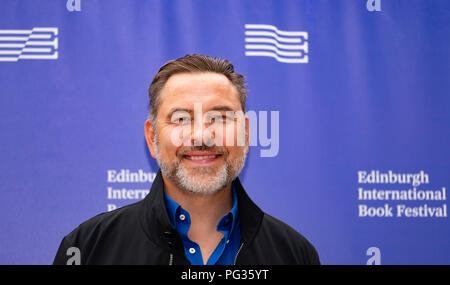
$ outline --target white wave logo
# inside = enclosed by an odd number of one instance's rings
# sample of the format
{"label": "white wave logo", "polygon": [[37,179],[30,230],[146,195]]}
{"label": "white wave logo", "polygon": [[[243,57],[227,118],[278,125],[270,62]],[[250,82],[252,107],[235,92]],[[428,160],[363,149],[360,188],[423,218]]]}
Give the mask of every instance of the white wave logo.
{"label": "white wave logo", "polygon": [[0,62],[3,61],[15,62],[21,59],[58,59],[58,28],[48,27],[36,27],[31,30],[0,30]]}
{"label": "white wave logo", "polygon": [[245,24],[245,56],[266,56],[275,58],[277,61],[285,63],[308,63],[308,33],[303,31],[285,31],[279,30],[274,26],[270,25],[250,24]]}

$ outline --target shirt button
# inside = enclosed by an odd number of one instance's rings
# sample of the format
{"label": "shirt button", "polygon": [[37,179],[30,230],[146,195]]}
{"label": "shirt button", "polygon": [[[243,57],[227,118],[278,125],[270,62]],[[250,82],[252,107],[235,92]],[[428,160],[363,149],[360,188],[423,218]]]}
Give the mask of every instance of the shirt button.
{"label": "shirt button", "polygon": [[228,240],[227,239],[226,244],[228,244],[230,240]]}
{"label": "shirt button", "polygon": [[184,221],[186,217],[185,216],[184,214],[181,214],[179,217],[180,220],[183,221]]}
{"label": "shirt button", "polygon": [[194,248],[190,248],[189,251],[190,254],[195,254],[196,250]]}

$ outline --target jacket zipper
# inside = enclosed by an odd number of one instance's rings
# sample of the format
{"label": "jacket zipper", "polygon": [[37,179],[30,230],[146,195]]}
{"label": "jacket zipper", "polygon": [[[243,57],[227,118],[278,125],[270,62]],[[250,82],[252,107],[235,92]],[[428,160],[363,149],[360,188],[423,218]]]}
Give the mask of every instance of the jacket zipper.
{"label": "jacket zipper", "polygon": [[236,255],[234,260],[234,264],[232,265],[236,265],[237,258],[244,244],[245,243],[242,243]]}
{"label": "jacket zipper", "polygon": [[170,253],[169,260],[169,265],[173,265],[173,255],[174,254]]}

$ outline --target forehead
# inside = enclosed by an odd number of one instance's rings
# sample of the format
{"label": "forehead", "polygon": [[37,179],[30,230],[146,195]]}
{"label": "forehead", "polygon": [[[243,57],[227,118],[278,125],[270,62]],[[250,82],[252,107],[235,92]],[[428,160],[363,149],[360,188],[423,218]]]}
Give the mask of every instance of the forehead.
{"label": "forehead", "polygon": [[160,96],[160,109],[170,108],[174,105],[179,105],[179,107],[191,107],[195,103],[202,103],[204,108],[217,104],[228,104],[231,108],[239,110],[241,107],[237,90],[227,77],[222,74],[210,72],[204,72],[200,73],[183,73],[172,75],[168,80],[162,90]]}

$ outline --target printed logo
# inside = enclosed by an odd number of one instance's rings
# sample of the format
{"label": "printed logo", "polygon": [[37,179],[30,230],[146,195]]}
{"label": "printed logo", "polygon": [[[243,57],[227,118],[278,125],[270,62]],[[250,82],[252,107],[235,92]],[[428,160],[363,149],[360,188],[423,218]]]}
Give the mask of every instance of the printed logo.
{"label": "printed logo", "polygon": [[42,59],[42,60],[49,59],[58,59],[58,28],[50,27],[36,27],[31,30],[0,30],[0,61],[16,62],[20,59],[33,59],[37,60]]}
{"label": "printed logo", "polygon": [[284,63],[308,63],[308,33],[304,31],[285,31],[279,30],[274,26],[270,25],[252,24],[245,24],[245,56],[262,56],[275,58],[278,61]]}

